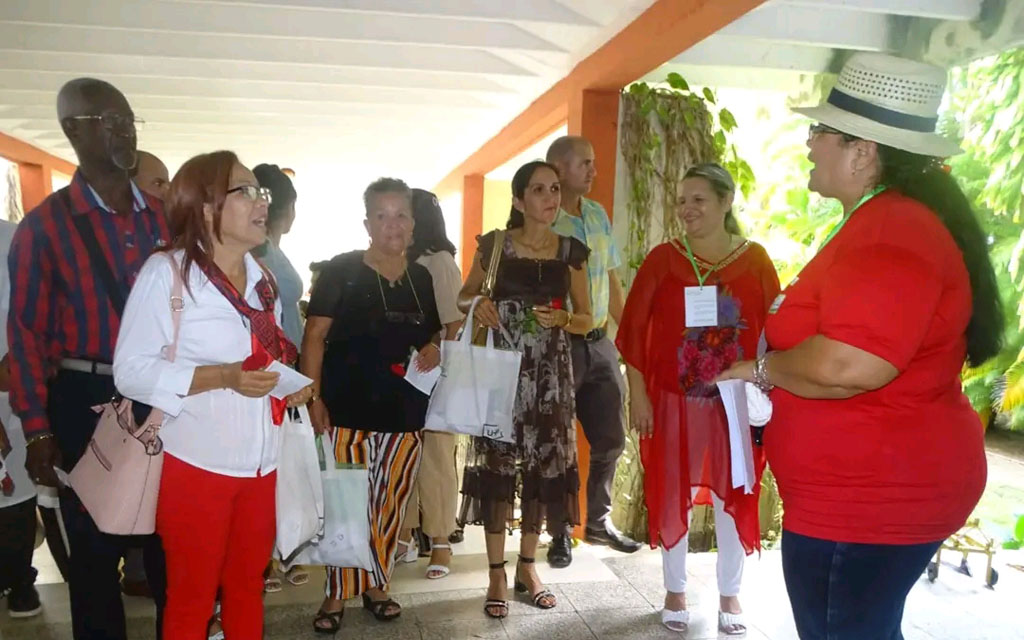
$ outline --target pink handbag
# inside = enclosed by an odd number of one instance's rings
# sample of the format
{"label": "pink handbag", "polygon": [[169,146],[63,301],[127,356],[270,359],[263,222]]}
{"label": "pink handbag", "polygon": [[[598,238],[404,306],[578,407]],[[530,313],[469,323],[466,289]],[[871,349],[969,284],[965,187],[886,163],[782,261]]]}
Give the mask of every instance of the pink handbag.
{"label": "pink handbag", "polygon": [[[144,535],[154,533],[157,503],[163,460],[163,446],[158,434],[163,420],[163,412],[153,407],[144,421],[137,423],[132,401],[117,394],[110,402],[95,408],[101,414],[95,431],[83,456],[69,474],[70,484],[101,532],[120,535]],[[183,302],[184,284],[175,260],[168,252],[173,279],[170,307],[173,319],[174,338],[163,354],[170,362],[175,359]]]}

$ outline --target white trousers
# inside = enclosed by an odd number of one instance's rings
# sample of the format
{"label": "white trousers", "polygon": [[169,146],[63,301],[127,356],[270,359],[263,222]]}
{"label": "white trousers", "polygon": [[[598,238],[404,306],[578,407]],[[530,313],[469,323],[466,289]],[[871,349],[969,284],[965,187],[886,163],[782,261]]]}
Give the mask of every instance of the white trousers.
{"label": "white trousers", "polygon": [[[712,492],[712,498],[715,516],[715,525],[718,548],[717,565],[717,579],[720,596],[737,596],[740,590],[745,558],[745,554],[739,538],[733,517],[724,510],[724,502]],[[671,549],[662,548],[662,556],[665,588],[669,592],[678,594],[685,593],[687,581],[686,568],[686,560],[688,548],[688,533]],[[692,510],[686,515],[689,521]],[[696,488],[692,493],[696,496]]]}

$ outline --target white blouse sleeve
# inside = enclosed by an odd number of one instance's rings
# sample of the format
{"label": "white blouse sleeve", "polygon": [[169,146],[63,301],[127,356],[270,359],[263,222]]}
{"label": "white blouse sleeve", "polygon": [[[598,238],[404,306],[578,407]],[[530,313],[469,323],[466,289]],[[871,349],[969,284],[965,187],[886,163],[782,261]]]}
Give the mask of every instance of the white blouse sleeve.
{"label": "white blouse sleeve", "polygon": [[[119,392],[127,398],[156,407],[174,418],[180,413],[194,377],[195,365],[166,361],[163,351],[173,342],[173,322],[170,304],[172,281],[171,266],[165,255],[154,255],[148,259],[138,276],[127,301],[116,345],[113,366],[114,381]],[[185,291],[186,309],[183,314],[187,313],[189,294]]]}
{"label": "white blouse sleeve", "polygon": [[435,297],[439,318],[443,325],[464,320],[464,314],[457,308],[457,299],[463,283],[461,273],[452,255],[446,251],[440,251],[432,256],[429,263],[434,289]]}

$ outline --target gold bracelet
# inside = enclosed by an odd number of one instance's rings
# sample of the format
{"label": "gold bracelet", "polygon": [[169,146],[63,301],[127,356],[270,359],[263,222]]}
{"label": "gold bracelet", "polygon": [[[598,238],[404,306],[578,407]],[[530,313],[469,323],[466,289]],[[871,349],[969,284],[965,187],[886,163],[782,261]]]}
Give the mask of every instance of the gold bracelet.
{"label": "gold bracelet", "polygon": [[53,438],[53,433],[43,433],[29,438],[26,442],[26,447],[40,441]]}
{"label": "gold bracelet", "polygon": [[562,325],[563,330],[564,329],[568,328],[571,323],[573,319],[573,313],[570,311],[566,310],[567,316],[566,322]]}

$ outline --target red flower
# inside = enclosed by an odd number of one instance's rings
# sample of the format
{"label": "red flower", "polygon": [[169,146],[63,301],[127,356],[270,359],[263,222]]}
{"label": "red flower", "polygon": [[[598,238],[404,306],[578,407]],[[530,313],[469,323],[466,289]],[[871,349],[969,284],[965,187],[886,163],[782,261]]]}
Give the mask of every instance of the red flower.
{"label": "red flower", "polygon": [[738,360],[739,356],[739,347],[736,342],[731,342],[722,349],[722,356],[725,362],[726,366],[730,366]]}
{"label": "red flower", "polygon": [[707,328],[702,334],[701,341],[706,347],[715,348],[722,344],[723,338],[720,332],[717,328]]}
{"label": "red flower", "polygon": [[14,488],[14,484],[10,477],[5,473],[3,477],[0,481],[0,492],[5,496],[9,496],[13,494]]}
{"label": "red flower", "polygon": [[255,349],[251,356],[250,356],[243,361],[242,368],[243,371],[256,371],[261,370],[270,365],[272,360],[266,350],[261,348],[262,349]]}
{"label": "red flower", "polygon": [[683,343],[682,350],[682,358],[684,366],[688,367],[694,363],[699,358],[700,352],[698,348],[694,342],[688,340]]}
{"label": "red flower", "polygon": [[400,363],[392,364],[390,368],[391,372],[397,376],[404,378],[406,375],[406,370],[405,366]]}
{"label": "red flower", "polygon": [[563,307],[563,300],[560,298],[555,298],[550,301],[549,305],[552,309],[557,310],[561,310]]}
{"label": "red flower", "polygon": [[699,364],[697,373],[701,381],[707,383],[711,384],[722,370],[722,362],[717,358],[706,354]]}

